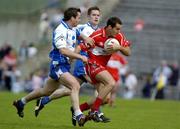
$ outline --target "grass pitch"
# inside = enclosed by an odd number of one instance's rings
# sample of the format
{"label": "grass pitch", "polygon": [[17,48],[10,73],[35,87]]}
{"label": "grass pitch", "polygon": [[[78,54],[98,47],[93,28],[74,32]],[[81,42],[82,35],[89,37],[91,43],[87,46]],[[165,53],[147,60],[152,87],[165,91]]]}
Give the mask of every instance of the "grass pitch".
{"label": "grass pitch", "polygon": [[[79,128],[88,129],[180,129],[180,101],[156,101],[152,102],[148,100],[141,100],[137,99],[133,100],[129,100],[117,99],[116,102],[116,107],[112,108],[105,106],[102,109],[106,116],[110,117],[112,121],[109,123],[95,123],[92,121],[87,122],[84,127],[73,127],[71,124],[71,114],[69,109],[70,105],[70,101],[69,96],[52,102],[48,105],[42,110],[37,118],[34,116],[34,112],[35,100],[26,105],[24,112],[25,114],[24,118],[20,118],[17,116],[15,108],[12,105],[12,101],[26,94],[18,94],[18,95],[7,92],[0,92],[0,129],[75,129]],[[90,96],[80,96],[81,102],[88,99]]]}

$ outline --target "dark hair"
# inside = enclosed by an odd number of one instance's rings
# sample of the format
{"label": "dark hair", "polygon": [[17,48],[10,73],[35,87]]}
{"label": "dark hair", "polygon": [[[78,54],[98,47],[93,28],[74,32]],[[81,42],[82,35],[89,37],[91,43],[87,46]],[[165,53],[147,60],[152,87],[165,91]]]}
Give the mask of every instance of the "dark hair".
{"label": "dark hair", "polygon": [[100,11],[100,9],[96,6],[92,6],[94,7],[90,7],[87,12],[87,15],[90,15],[92,11],[92,10],[96,10]]}
{"label": "dark hair", "polygon": [[109,26],[109,24],[112,28],[116,26],[116,24],[118,24],[122,25],[122,21],[117,17],[112,17],[108,19],[106,27],[107,26]]}
{"label": "dark hair", "polygon": [[73,17],[76,18],[78,14],[79,11],[81,14],[81,10],[78,8],[70,7],[72,8],[68,8],[66,11],[65,9],[64,16],[63,20],[66,21],[70,20],[72,16]]}

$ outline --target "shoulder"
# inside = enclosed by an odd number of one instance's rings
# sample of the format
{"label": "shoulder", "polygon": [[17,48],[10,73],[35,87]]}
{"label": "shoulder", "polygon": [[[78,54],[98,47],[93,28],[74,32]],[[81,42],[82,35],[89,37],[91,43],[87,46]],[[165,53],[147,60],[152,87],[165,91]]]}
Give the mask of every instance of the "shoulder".
{"label": "shoulder", "polygon": [[63,24],[59,24],[55,30],[56,31],[67,31],[68,30]]}
{"label": "shoulder", "polygon": [[116,36],[117,41],[118,40],[122,40],[124,37],[123,33],[118,33]]}
{"label": "shoulder", "polygon": [[98,37],[103,35],[103,33],[102,29],[99,29],[95,31],[89,36],[92,38]]}

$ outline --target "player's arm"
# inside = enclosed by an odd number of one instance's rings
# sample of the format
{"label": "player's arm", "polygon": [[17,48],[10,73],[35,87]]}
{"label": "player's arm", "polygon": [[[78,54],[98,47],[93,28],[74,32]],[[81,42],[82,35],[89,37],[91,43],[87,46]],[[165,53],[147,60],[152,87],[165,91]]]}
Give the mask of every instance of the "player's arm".
{"label": "player's arm", "polygon": [[129,46],[126,47],[120,46],[119,51],[121,51],[121,53],[127,56],[130,56],[131,54],[131,50]]}
{"label": "player's arm", "polygon": [[59,50],[61,54],[62,54],[72,59],[79,59],[83,61],[85,63],[87,63],[87,59],[88,61],[87,57],[83,56],[82,56],[79,54],[75,53],[70,50],[66,48],[60,48]]}
{"label": "player's arm", "polygon": [[66,32],[63,32],[59,30],[56,30],[55,34],[56,34],[54,38],[55,46],[59,51],[60,53],[72,59],[80,59],[84,62],[87,63],[87,57],[83,56],[82,56],[79,54],[75,53],[67,48],[66,47],[67,44],[66,39]]}
{"label": "player's arm", "polygon": [[87,51],[91,48],[89,47],[87,47],[84,43],[80,43],[80,44],[76,46],[75,51],[75,53],[79,53],[81,50],[86,51]]}
{"label": "player's arm", "polygon": [[130,56],[131,55],[130,42],[128,40],[127,41],[125,37],[121,32],[118,37],[118,39],[120,44],[119,48],[118,48],[121,53],[127,56]]}
{"label": "player's arm", "polygon": [[94,46],[94,40],[90,37],[88,36],[90,35],[85,32],[81,32],[77,29],[76,28],[76,32],[78,39],[84,40],[83,41],[84,43],[87,47]]}

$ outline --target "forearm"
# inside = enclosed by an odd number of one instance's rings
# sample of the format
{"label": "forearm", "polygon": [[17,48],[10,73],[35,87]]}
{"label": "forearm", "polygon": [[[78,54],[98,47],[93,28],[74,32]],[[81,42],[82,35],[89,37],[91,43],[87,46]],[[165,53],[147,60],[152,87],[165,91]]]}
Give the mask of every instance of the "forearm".
{"label": "forearm", "polygon": [[68,50],[67,48],[62,48],[58,50],[62,53],[60,54],[62,54],[72,59],[81,59],[83,57],[81,55],[71,51],[72,50]]}
{"label": "forearm", "polygon": [[130,47],[121,47],[120,50],[122,54],[126,56],[130,56],[131,54],[131,52]]}
{"label": "forearm", "polygon": [[81,49],[79,45],[77,45],[74,52],[76,53],[80,53]]}

